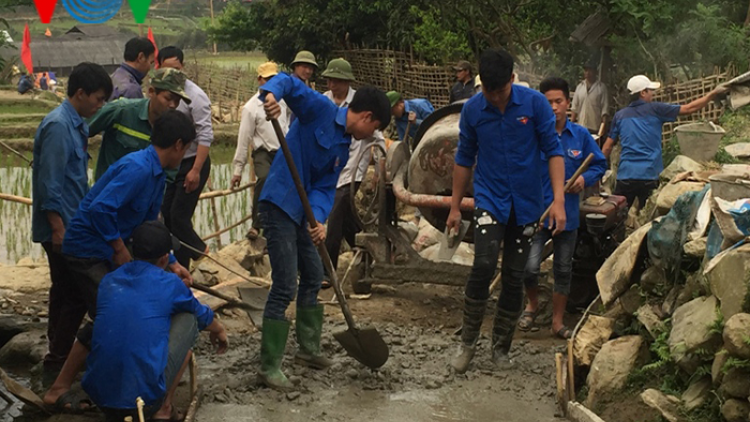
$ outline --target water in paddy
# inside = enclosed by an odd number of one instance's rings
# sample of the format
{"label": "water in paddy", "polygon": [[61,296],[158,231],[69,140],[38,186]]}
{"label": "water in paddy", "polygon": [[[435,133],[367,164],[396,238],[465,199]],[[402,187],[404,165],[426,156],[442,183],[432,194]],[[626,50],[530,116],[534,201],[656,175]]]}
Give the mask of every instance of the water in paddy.
{"label": "water in paddy", "polygon": [[[31,242],[31,207],[23,204],[0,200],[0,264],[15,264],[20,258],[29,257],[35,260],[44,257],[41,245]],[[25,197],[31,197],[31,168],[22,161],[12,156],[0,155],[0,192]],[[240,220],[251,212],[251,190],[246,190],[239,193],[215,199],[219,227],[224,228]],[[211,179],[214,190],[229,189],[232,172],[231,159],[234,152],[234,146],[219,145],[211,149],[212,166],[211,171]],[[203,237],[215,232],[214,220],[210,200],[200,200],[193,219],[197,233]],[[221,236],[221,241],[224,246],[243,237],[250,227],[251,221],[248,221]],[[249,167],[246,167],[243,176],[243,184],[249,181]],[[218,247],[217,239],[208,242],[211,249],[215,251]],[[90,163],[95,163],[97,151],[92,151],[93,158]],[[31,157],[31,152],[26,152],[27,157]],[[89,177],[94,177],[90,170]]]}

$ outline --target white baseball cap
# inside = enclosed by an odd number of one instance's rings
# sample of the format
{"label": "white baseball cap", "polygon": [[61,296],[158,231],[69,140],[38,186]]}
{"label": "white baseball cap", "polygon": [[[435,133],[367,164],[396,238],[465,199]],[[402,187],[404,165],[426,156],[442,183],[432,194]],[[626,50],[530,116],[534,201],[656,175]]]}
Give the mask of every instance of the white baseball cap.
{"label": "white baseball cap", "polygon": [[644,75],[637,75],[631,78],[630,78],[627,84],[627,88],[631,94],[636,94],[646,89],[658,89],[662,85],[658,82],[652,82],[649,78]]}

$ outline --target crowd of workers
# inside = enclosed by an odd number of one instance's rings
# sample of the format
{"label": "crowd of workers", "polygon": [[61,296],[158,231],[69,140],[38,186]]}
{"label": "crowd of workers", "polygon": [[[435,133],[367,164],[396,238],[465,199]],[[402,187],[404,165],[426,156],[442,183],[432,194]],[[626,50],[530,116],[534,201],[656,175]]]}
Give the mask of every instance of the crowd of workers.
{"label": "crowd of workers", "polygon": [[[44,377],[51,385],[43,401],[60,412],[80,412],[98,406],[112,422],[135,416],[135,399],[141,397],[152,420],[180,420],[171,400],[199,330],[207,330],[219,354],[228,348],[227,334],[208,307],[199,303],[191,293],[190,264],[209,252],[190,222],[210,172],[209,152],[213,136],[210,101],[205,92],[182,73],[183,53],[178,47],[161,48],[157,56],[150,40],[136,37],[126,44],[123,63],[110,77],[99,64],[81,63],[73,69],[67,84],[67,99],[42,120],[34,139],[32,240],[41,243],[47,253],[52,281],[49,300],[49,350],[44,360]],[[465,291],[460,351],[450,362],[457,373],[466,372],[473,358],[503,240],[502,289],[495,313],[491,345],[492,360],[501,368],[513,363],[508,356],[515,329],[533,329],[538,308],[538,277],[543,245],[551,238],[554,250],[553,335],[566,339],[571,333],[562,320],[570,288],[581,192],[601,180],[614,142],[622,145],[615,193],[643,201],[656,186],[661,168],[661,125],[683,114],[695,112],[724,90],[721,86],[703,98],[682,106],[652,102],[657,83],[640,74],[627,82],[632,101],[608,122],[610,99],[606,86],[597,79],[597,63],[587,63],[572,100],[568,82],[556,76],[543,79],[538,92],[517,80],[512,55],[498,48],[481,53],[477,75],[468,60],[456,64],[456,84],[450,88],[451,102],[463,102],[453,177],[452,205],[446,226],[457,229],[461,222],[460,202],[473,178],[474,196],[475,258]],[[316,247],[326,247],[336,269],[342,240],[354,247],[354,236],[361,228],[354,223],[350,194],[363,182],[373,145],[385,146],[384,131],[393,119],[399,139],[411,138],[434,108],[427,98],[405,99],[400,92],[383,92],[369,85],[354,90],[355,73],[346,59],[332,59],[321,74],[329,89],[322,95],[309,87],[319,63],[310,51],[300,51],[290,65],[291,73],[282,73],[275,62],[262,63],[257,69],[258,92],[243,105],[231,184],[238,187],[250,155],[257,181],[253,198],[251,238],[266,237],[273,283],[265,306],[258,375],[263,384],[282,391],[296,388],[280,368],[291,325],[286,310],[296,299],[297,362],[320,370],[333,363],[320,350],[324,310],[316,297],[329,280]],[[280,122],[317,221],[310,229],[270,119]],[[88,182],[88,138],[101,132],[103,139],[91,189]],[[565,191],[566,182],[590,153],[595,157],[586,171]],[[612,127],[602,149],[591,135]],[[72,388],[77,375],[86,366],[81,391]],[[539,227],[540,216],[549,205],[549,218]],[[141,83],[151,71],[146,96]]]}

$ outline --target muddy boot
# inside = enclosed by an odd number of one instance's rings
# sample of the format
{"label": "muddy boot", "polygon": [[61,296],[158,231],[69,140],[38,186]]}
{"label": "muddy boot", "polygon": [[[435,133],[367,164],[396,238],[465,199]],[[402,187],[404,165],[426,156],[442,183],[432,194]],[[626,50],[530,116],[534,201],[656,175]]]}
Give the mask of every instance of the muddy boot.
{"label": "muddy boot", "polygon": [[282,391],[288,391],[294,389],[294,384],[287,379],[280,369],[282,362],[290,325],[289,321],[264,318],[263,325],[260,356],[261,366],[258,376],[260,382],[270,388]]}
{"label": "muddy boot", "polygon": [[517,322],[520,316],[520,312],[514,313],[510,313],[504,310],[498,308],[496,311],[492,335],[492,361],[498,369],[508,369],[512,367],[513,363],[509,356],[510,349]]}
{"label": "muddy boot", "polygon": [[475,300],[465,296],[465,302],[463,324],[459,354],[451,360],[451,365],[457,374],[462,374],[466,372],[476,350],[476,344],[478,340],[481,326],[487,304],[487,300]]}
{"label": "muddy boot", "polygon": [[316,369],[324,369],[332,366],[332,361],[324,356],[321,355],[320,346],[323,318],[323,305],[315,305],[317,306],[303,308],[297,307],[296,332],[297,340],[299,349],[295,356],[295,361]]}

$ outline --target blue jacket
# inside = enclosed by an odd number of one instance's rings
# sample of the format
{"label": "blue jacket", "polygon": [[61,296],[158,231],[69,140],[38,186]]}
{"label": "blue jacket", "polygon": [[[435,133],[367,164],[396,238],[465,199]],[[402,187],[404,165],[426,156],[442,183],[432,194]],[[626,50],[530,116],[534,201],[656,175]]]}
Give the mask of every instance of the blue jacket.
{"label": "blue jacket", "polygon": [[153,146],[149,146],[145,149],[128,154],[113,164],[96,183],[82,201],[66,232],[62,253],[80,258],[95,258],[110,261],[114,252],[109,243],[120,238],[127,243],[134,229],[145,221],[156,220],[162,203],[166,180],[166,175],[161,166],[159,158]]}
{"label": "blue jacket", "polygon": [[416,122],[410,126],[409,133],[410,139],[413,139],[416,134],[418,128],[421,124],[423,120],[427,118],[434,111],[434,107],[427,99],[404,100],[405,110],[401,118],[395,119],[399,139],[403,140],[406,132],[406,128],[408,124],[408,115],[411,111],[416,113]]}
{"label": "blue jacket", "polygon": [[[564,131],[558,136],[563,149],[565,165],[565,180],[570,179],[589,154],[593,153],[594,157],[586,171],[582,173],[586,187],[591,186],[600,180],[606,170],[606,159],[588,130],[580,125],[567,121]],[[565,231],[577,230],[580,224],[580,194],[565,194],[566,224]],[[548,160],[542,155],[543,164],[541,168],[543,175],[543,181],[545,201],[545,208],[551,204],[554,198],[549,175]],[[547,226],[547,220],[543,224]]]}
{"label": "blue jacket", "polygon": [[142,260],[125,264],[102,279],[98,288],[96,325],[94,325],[91,351],[87,359],[87,369],[81,385],[97,406],[124,409],[134,409],[136,398],[141,396],[147,406],[156,404],[158,400],[164,397],[167,389],[164,373],[167,366],[169,337],[172,316],[178,313],[193,313],[196,317],[200,331],[212,323],[214,314],[209,307],[201,304],[177,276]]}
{"label": "blue jacket", "polygon": [[456,164],[465,167],[477,166],[474,172],[474,195],[476,207],[489,211],[502,224],[508,224],[511,208],[515,211],[516,225],[525,225],[538,221],[544,210],[540,153],[546,158],[564,155],[555,128],[555,116],[546,98],[540,92],[513,84],[510,98],[504,113],[488,102],[482,93],[475,95],[463,105],[459,126],[459,141],[455,159]]}
{"label": "blue jacket", "polygon": [[618,180],[658,180],[660,174],[663,170],[662,151],[662,127],[665,122],[672,122],[676,120],[679,114],[680,106],[675,104],[648,102],[639,99],[616,113],[613,119],[609,137],[621,143],[622,147],[617,177]]}
{"label": "blue jacket", "polygon": [[59,214],[66,228],[76,211],[80,202],[89,190],[87,168],[89,156],[87,152],[88,140],[88,126],[67,99],[46,116],[38,128],[34,140],[32,178],[32,193],[34,201],[32,207],[32,241],[37,242],[46,242],[51,240],[52,230],[46,215],[49,210]]}
{"label": "blue jacket", "polygon": [[[348,159],[351,136],[345,133],[348,107],[340,108],[323,95],[309,88],[300,79],[281,73],[261,87],[260,101],[265,101],[265,93],[273,93],[277,101],[284,100],[297,117],[289,130],[286,139],[316,219],[320,222],[325,222],[332,207],[338,178]],[[284,210],[295,223],[302,225],[306,221],[302,205],[283,154],[279,152],[274,159],[261,193],[260,200],[270,202]]]}

